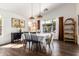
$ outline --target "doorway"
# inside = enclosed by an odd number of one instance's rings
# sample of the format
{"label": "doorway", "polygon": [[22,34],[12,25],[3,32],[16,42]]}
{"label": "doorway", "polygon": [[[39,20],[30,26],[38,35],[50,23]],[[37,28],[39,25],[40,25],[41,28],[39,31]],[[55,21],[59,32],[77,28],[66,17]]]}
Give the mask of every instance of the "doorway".
{"label": "doorway", "polygon": [[65,17],[59,17],[59,40],[62,41],[63,41],[63,35],[64,37],[63,30],[63,18]]}

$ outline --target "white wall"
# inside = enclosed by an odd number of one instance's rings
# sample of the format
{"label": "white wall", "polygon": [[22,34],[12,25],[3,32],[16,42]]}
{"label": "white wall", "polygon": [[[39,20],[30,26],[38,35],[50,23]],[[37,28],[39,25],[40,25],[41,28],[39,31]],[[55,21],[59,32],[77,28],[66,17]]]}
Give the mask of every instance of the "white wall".
{"label": "white wall", "polygon": [[[0,10],[0,14],[2,17],[2,25],[3,23],[2,28],[2,35],[0,37],[0,44],[3,44],[11,42],[11,32],[18,32],[18,29],[14,28],[11,27],[11,18],[15,18],[24,19],[26,21],[24,18],[14,13],[1,9]],[[25,22],[26,26],[24,29],[25,30],[27,30],[27,21],[26,24]]]}
{"label": "white wall", "polygon": [[[49,18],[49,20],[53,20],[51,19],[56,18],[56,22],[57,20],[56,25],[56,32],[54,36],[56,36],[53,38],[58,39],[59,30],[59,26],[58,21],[60,20],[57,18],[63,16],[64,18],[64,20],[69,17],[75,18],[76,16],[76,4],[64,4],[61,6],[56,8],[47,14]],[[45,17],[42,18],[45,19]],[[42,29],[41,28],[41,30],[42,30]]]}

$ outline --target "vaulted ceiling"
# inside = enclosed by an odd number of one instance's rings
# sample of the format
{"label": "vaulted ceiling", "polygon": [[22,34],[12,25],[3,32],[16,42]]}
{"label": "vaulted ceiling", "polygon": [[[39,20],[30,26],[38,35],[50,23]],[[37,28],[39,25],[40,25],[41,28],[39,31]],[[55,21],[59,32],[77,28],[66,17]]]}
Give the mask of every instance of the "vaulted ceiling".
{"label": "vaulted ceiling", "polygon": [[33,6],[33,15],[38,15],[40,10],[39,9],[41,5],[41,12],[44,13],[44,9],[47,8],[48,8],[48,10],[49,12],[52,8],[52,10],[58,6],[62,4],[60,3],[40,3],[42,4],[38,3],[0,3],[0,8],[3,9],[8,10],[8,11],[16,13],[24,17],[25,18],[27,18],[31,16],[32,12],[31,8],[32,9]]}

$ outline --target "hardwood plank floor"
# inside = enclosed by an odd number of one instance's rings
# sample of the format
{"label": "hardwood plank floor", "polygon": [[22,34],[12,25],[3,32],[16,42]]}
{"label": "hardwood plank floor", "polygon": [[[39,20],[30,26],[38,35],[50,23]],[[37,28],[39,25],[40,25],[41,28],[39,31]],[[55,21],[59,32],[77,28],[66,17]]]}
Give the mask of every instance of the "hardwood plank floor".
{"label": "hardwood plank floor", "polygon": [[38,52],[34,51],[30,51],[27,49],[25,49],[21,43],[17,43],[16,45],[16,43],[12,44],[13,43],[1,46],[0,47],[0,55],[3,56],[79,56],[79,46],[73,43],[68,42],[58,41],[55,40],[53,44],[54,44],[54,48],[48,51],[48,53],[45,52],[45,50],[39,51]]}

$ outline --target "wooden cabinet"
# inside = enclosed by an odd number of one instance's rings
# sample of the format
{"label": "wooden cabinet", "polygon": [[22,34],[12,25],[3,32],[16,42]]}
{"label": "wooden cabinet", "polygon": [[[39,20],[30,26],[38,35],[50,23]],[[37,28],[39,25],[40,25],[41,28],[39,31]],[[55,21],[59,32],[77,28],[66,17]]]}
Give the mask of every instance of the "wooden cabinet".
{"label": "wooden cabinet", "polygon": [[11,41],[12,43],[19,40],[20,38],[21,40],[21,34],[23,33],[11,33]]}
{"label": "wooden cabinet", "polygon": [[64,41],[71,41],[76,43],[77,39],[76,41],[76,23],[74,19],[73,18],[69,18],[65,20],[64,25]]}

